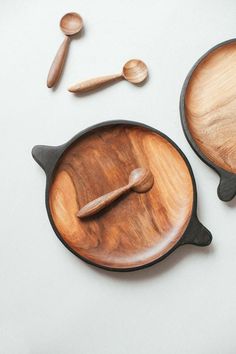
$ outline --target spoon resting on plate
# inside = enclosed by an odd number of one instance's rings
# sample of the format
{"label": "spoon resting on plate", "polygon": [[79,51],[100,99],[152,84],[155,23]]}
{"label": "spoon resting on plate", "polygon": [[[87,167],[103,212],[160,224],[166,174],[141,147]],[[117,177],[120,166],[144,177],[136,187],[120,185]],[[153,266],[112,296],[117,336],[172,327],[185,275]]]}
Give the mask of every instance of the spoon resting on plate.
{"label": "spoon resting on plate", "polygon": [[60,22],[60,27],[62,31],[65,35],[65,38],[58,51],[50,68],[47,80],[47,84],[48,88],[52,87],[56,84],[60,77],[65,61],[69,46],[70,41],[70,37],[78,33],[83,27],[83,21],[80,15],[74,12],[70,12],[72,13],[68,13],[63,16]]}
{"label": "spoon resting on plate", "polygon": [[82,218],[93,215],[112,203],[115,200],[125,193],[131,190],[140,193],[146,192],[152,188],[154,181],[153,175],[149,169],[145,168],[137,168],[130,173],[129,180],[128,184],[124,186],[106,194],[90,202],[78,211],[77,216],[80,218]]}
{"label": "spoon resting on plate", "polygon": [[144,82],[148,75],[148,70],[146,65],[143,61],[136,59],[132,59],[125,63],[123,67],[122,73],[106,76],[95,78],[75,84],[68,88],[69,91],[73,93],[83,93],[94,90],[101,87],[113,82],[124,79],[134,84],[138,84]]}

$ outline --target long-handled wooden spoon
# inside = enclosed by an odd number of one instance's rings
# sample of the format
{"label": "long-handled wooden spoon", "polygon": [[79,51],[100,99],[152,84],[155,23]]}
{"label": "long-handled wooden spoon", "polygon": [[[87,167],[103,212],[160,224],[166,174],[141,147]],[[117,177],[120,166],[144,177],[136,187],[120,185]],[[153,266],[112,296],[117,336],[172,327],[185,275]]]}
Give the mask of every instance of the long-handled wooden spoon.
{"label": "long-handled wooden spoon", "polygon": [[80,15],[74,12],[70,12],[63,16],[60,22],[60,27],[63,33],[65,34],[65,38],[58,51],[52,64],[48,75],[47,82],[47,86],[50,88],[54,86],[57,82],[60,77],[65,61],[69,46],[70,40],[70,36],[72,36],[76,34],[82,29],[83,25],[83,21]]}
{"label": "long-handled wooden spoon", "polygon": [[147,78],[148,74],[148,70],[146,64],[140,60],[136,59],[132,59],[125,63],[123,67],[122,73],[114,75],[105,76],[91,79],[71,86],[68,90],[73,93],[82,93],[90,91],[96,89],[105,85],[119,80],[120,79],[125,79],[133,84],[137,84],[143,82]]}
{"label": "long-handled wooden spoon", "polygon": [[129,182],[127,185],[120,188],[114,191],[108,193],[90,202],[80,209],[77,215],[80,218],[82,218],[96,214],[98,212],[110,204],[119,197],[125,193],[131,190],[140,193],[146,192],[152,188],[154,181],[153,175],[149,169],[145,168],[137,168],[131,172],[129,178]]}

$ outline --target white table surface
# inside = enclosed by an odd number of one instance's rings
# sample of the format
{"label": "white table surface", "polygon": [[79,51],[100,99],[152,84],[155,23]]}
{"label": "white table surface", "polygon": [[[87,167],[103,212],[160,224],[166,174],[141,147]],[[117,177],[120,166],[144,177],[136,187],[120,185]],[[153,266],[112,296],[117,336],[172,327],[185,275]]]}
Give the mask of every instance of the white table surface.
{"label": "white table surface", "polygon": [[[194,153],[187,142],[181,128],[178,105],[180,92],[184,79],[194,62],[212,46],[236,35],[236,0],[177,0],[126,0],[66,0],[1,0],[0,7],[1,58],[0,73],[1,94],[0,115],[1,122],[0,139],[1,182],[0,273],[0,354],[129,354],[236,354],[236,217],[236,200],[225,204],[217,198],[216,191],[219,179],[215,172],[206,166]],[[44,203],[45,177],[43,172],[31,157],[31,148],[36,144],[60,145],[82,129],[99,122],[112,119],[126,119],[144,122],[168,134],[186,154],[193,168],[198,188],[198,212],[200,220],[211,230],[214,238],[211,247],[201,248],[190,246],[182,247],[164,261],[146,270],[124,274],[107,272],[88,265],[78,259],[66,249],[56,237],[49,223]],[[141,88],[122,82],[99,92],[80,98],[67,92],[68,85],[79,79],[86,79],[93,76],[119,72],[124,62],[133,57],[142,58],[149,66],[150,80]],[[58,25],[60,17],[68,11],[77,11],[83,16],[85,25],[84,36],[72,42],[63,76],[56,90],[49,90],[46,86],[47,73],[54,55],[63,38]]]}

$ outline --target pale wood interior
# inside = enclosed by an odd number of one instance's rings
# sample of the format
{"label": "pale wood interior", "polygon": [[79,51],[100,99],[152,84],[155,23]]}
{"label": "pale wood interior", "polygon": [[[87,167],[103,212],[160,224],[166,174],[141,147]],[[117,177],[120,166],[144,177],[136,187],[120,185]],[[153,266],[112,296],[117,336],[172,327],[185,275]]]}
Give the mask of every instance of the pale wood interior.
{"label": "pale wood interior", "polygon": [[197,67],[193,73],[188,84],[185,97],[185,114],[190,132],[194,140],[203,154],[212,162],[216,165],[229,172],[236,173],[236,42],[223,45],[211,52]]}

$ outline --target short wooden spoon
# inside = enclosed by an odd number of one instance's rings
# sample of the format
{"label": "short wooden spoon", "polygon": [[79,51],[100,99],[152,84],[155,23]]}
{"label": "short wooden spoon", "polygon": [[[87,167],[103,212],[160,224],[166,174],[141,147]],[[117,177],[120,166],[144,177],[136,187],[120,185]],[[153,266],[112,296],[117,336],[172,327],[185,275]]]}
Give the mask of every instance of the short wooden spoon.
{"label": "short wooden spoon", "polygon": [[148,70],[146,64],[140,60],[136,59],[132,59],[125,63],[123,67],[122,73],[113,75],[105,76],[100,77],[91,79],[71,86],[68,90],[73,93],[84,93],[96,89],[105,85],[119,80],[120,79],[125,79],[133,84],[137,84],[143,82],[147,78],[148,74]]}
{"label": "short wooden spoon", "polygon": [[108,193],[90,202],[80,209],[77,215],[80,218],[82,218],[93,215],[112,203],[112,202],[125,193],[131,190],[140,193],[146,192],[152,188],[154,181],[153,175],[149,169],[145,168],[137,168],[131,172],[129,178],[129,182],[127,185],[120,188],[114,191]]}
{"label": "short wooden spoon", "polygon": [[82,29],[83,25],[83,21],[80,15],[76,13],[72,12],[73,13],[68,13],[62,17],[62,18],[60,22],[60,27],[62,31],[65,35],[65,38],[58,51],[52,64],[48,75],[47,82],[47,86],[50,88],[54,86],[57,82],[60,77],[65,61],[69,46],[70,40],[70,36],[72,36],[76,34]]}

